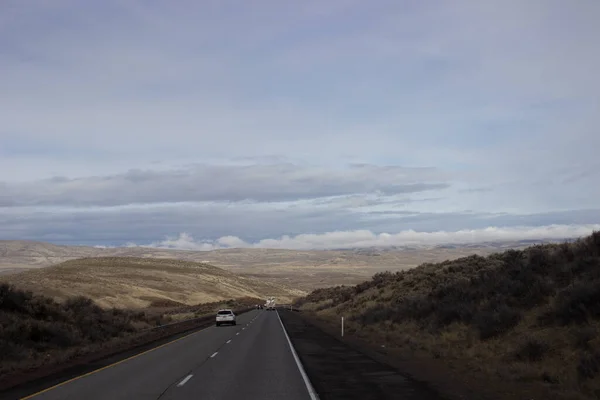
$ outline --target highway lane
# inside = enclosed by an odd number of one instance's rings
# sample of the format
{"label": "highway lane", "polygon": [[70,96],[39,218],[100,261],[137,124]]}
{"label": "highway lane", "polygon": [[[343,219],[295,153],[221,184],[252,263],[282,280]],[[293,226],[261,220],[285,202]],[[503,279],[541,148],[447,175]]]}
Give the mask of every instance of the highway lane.
{"label": "highway lane", "polygon": [[238,316],[238,326],[210,327],[153,350],[93,372],[26,398],[38,400],[57,400],[84,399],[88,400],[153,399],[266,399],[285,398],[289,400],[310,400],[309,393],[276,312],[255,310]]}
{"label": "highway lane", "polygon": [[309,392],[297,365],[279,318],[276,312],[267,311],[259,318],[255,320],[238,336],[219,351],[211,361],[203,364],[191,372],[177,384],[171,387],[160,400],[193,399],[228,400],[249,399],[274,400],[284,399],[289,400],[311,400]]}

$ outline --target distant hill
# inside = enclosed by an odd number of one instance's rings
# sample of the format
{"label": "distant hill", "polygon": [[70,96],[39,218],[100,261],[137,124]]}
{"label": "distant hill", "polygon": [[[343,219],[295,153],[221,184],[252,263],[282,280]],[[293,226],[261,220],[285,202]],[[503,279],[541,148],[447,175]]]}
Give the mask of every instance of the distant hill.
{"label": "distant hill", "polygon": [[381,253],[401,251],[412,250],[458,249],[491,249],[495,251],[504,249],[519,248],[525,247],[537,244],[542,244],[559,243],[576,240],[574,239],[538,239],[502,241],[485,241],[473,243],[460,243],[432,244],[424,243],[420,244],[400,245],[360,247],[342,248],[332,249],[335,251],[350,251],[356,254],[373,255],[375,254],[380,255]]}
{"label": "distant hill", "polygon": [[97,304],[104,307],[139,308],[162,302],[175,302],[189,305],[242,297],[255,297],[262,298],[272,294],[282,301],[289,301],[294,297],[304,294],[304,292],[268,282],[241,276],[211,265],[179,260],[124,257],[103,257],[101,258],[87,258],[68,261],[51,267],[30,270],[17,274],[0,276],[0,280],[14,285],[19,288],[60,300],[75,296],[84,296],[93,300]]}
{"label": "distant hill", "polygon": [[336,250],[318,250],[310,251],[279,249],[228,249],[209,251],[190,251],[141,247],[100,248],[82,246],[60,246],[47,243],[23,241],[0,241],[0,277],[30,269],[36,269],[76,259],[95,257],[127,257],[161,259],[173,259],[210,264],[249,278],[256,278],[266,282],[293,287],[299,290],[309,291],[316,288],[342,284],[350,285],[359,283],[382,271],[397,271],[409,269],[425,262],[437,262],[454,259],[472,254],[485,255],[508,248],[523,248],[523,243],[515,242],[492,245],[488,244],[431,248],[431,246],[420,248],[367,248]]}
{"label": "distant hill", "polygon": [[[346,317],[346,335],[359,337],[377,345],[411,353],[424,352],[432,359],[456,369],[462,366],[463,375],[473,380],[480,380],[500,391],[506,384],[527,382],[542,391],[548,388],[552,396],[537,394],[535,398],[571,399],[596,399],[600,390],[600,231],[590,236],[574,241],[557,244],[534,245],[523,250],[510,250],[485,257],[474,255],[440,263],[426,263],[410,270],[394,273],[379,273],[369,280],[352,287],[335,287],[316,290],[296,303],[307,313],[312,313],[324,323],[333,323],[336,330],[340,314]],[[519,398],[534,398],[518,390]]]}

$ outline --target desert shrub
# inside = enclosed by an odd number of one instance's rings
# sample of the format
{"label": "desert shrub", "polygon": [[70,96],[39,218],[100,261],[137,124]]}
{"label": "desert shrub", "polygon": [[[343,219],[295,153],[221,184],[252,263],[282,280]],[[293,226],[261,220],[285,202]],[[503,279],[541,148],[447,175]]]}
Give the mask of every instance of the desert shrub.
{"label": "desert shrub", "polygon": [[558,384],[560,381],[560,379],[546,371],[542,373],[541,377],[542,381],[553,384]]}
{"label": "desert shrub", "polygon": [[19,344],[15,344],[4,339],[0,339],[0,354],[2,354],[2,360],[8,360],[23,359],[27,357],[27,349],[23,346]]}
{"label": "desert shrub", "polygon": [[392,321],[399,323],[405,320],[423,321],[429,318],[435,312],[435,303],[431,301],[427,298],[422,296],[417,295],[415,296],[407,297],[397,304],[393,310]]}
{"label": "desert shrub", "polygon": [[455,322],[460,322],[470,324],[476,311],[475,305],[472,303],[458,303],[454,304],[450,303],[445,303],[436,309],[435,318],[435,326],[439,327],[443,327]]}
{"label": "desert shrub", "polygon": [[32,296],[30,292],[15,290],[10,285],[3,283],[5,284],[0,284],[0,309],[13,312],[20,311],[25,311],[28,302]]}
{"label": "desert shrub", "polygon": [[562,244],[558,245],[557,251],[557,255],[560,259],[565,261],[569,263],[575,260],[576,255],[571,244],[567,243],[560,243]]}
{"label": "desert shrub", "polygon": [[571,331],[573,340],[573,346],[580,349],[589,350],[590,346],[589,342],[594,339],[598,335],[597,331],[593,327],[585,326],[577,326]]}
{"label": "desert shrub", "polygon": [[324,301],[324,302],[316,306],[315,309],[317,311],[319,311],[327,309],[331,307],[333,303],[333,301]]}
{"label": "desert shrub", "polygon": [[540,245],[529,248],[527,253],[528,257],[527,264],[529,269],[538,273],[540,273],[548,270],[550,266],[551,262],[551,258],[546,248]]}
{"label": "desert shrub", "polygon": [[596,257],[600,256],[600,232],[594,232],[589,236],[578,240],[575,244],[575,250],[580,256],[587,256]]}
{"label": "desert shrub", "polygon": [[555,306],[554,314],[558,322],[564,325],[575,323],[581,324],[586,322],[591,318],[596,319],[600,317],[600,282],[582,282],[566,289],[559,294]]}
{"label": "desert shrub", "polygon": [[78,333],[73,327],[64,324],[43,322],[44,321],[34,321],[21,326],[23,339],[28,340],[34,345],[42,349],[59,348],[64,348],[80,344],[82,340]]}
{"label": "desert shrub", "polygon": [[598,257],[593,257],[585,255],[576,259],[576,260],[569,264],[570,269],[573,276],[571,283],[578,281],[585,281],[598,280],[600,277],[600,273],[599,262]]}
{"label": "desert shrub", "polygon": [[132,321],[146,321],[150,319],[143,313],[135,313],[125,310],[104,310],[85,297],[76,297],[67,300],[62,304],[43,296],[34,295],[30,292],[19,290],[9,285],[0,284],[0,349],[4,360],[18,360],[39,353],[55,349],[60,349],[104,341],[115,337],[119,337],[135,331]]}
{"label": "desert shrub", "polygon": [[516,309],[510,308],[505,305],[494,307],[489,307],[479,312],[473,319],[474,325],[479,332],[480,339],[484,340],[502,335],[518,324],[521,319],[521,313]]}
{"label": "desert shrub", "polygon": [[580,379],[583,380],[592,379],[596,377],[600,371],[600,353],[589,353],[585,352],[580,358],[579,362],[577,366],[577,372]]}
{"label": "desert shrub", "polygon": [[356,294],[355,287],[337,286],[337,287],[317,289],[312,292],[304,298],[300,299],[295,302],[295,305],[300,306],[307,303],[320,303],[326,300],[333,300],[331,304],[332,307],[338,305],[342,303],[350,300]]}
{"label": "desert shrub", "polygon": [[520,344],[513,354],[516,360],[521,361],[534,362],[540,362],[551,347],[544,341],[536,338],[528,338]]}
{"label": "desert shrub", "polygon": [[371,285],[380,288],[382,287],[389,282],[392,281],[393,275],[390,271],[384,271],[386,272],[381,272],[374,275],[371,280]]}
{"label": "desert shrub", "polygon": [[389,320],[394,320],[397,314],[394,310],[388,307],[373,307],[368,309],[362,313],[350,319],[357,321],[363,325],[369,325]]}
{"label": "desert shrub", "polygon": [[91,299],[79,296],[67,299],[64,303],[63,306],[65,310],[70,311],[76,314],[93,313],[98,314],[102,313],[102,309],[95,304]]}
{"label": "desert shrub", "polygon": [[367,290],[371,287],[372,287],[371,281],[366,281],[355,286],[354,288],[355,294],[359,294]]}

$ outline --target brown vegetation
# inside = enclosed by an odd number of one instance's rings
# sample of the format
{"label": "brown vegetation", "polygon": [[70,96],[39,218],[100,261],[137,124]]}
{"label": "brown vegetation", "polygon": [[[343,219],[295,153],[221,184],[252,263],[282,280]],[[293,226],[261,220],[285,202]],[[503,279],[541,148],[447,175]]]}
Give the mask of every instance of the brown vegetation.
{"label": "brown vegetation", "polygon": [[35,365],[57,357],[68,357],[73,349],[89,349],[98,344],[112,341],[170,321],[170,319],[159,314],[115,309],[105,310],[97,306],[89,299],[82,297],[70,298],[61,304],[50,298],[17,289],[7,284],[0,284],[0,353],[2,357],[0,365],[0,375],[14,370]]}
{"label": "brown vegetation", "polygon": [[[12,375],[67,363],[72,360],[119,351],[176,333],[182,329],[167,329],[173,322],[183,320],[182,316],[187,315],[189,319],[213,315],[220,308],[226,307],[241,310],[254,306],[259,299],[249,297],[193,306],[175,307],[157,307],[141,310],[105,309],[98,306],[90,299],[80,296],[67,299],[60,303],[51,298],[18,289],[7,284],[0,284],[0,378],[0,386],[5,385]],[[186,323],[185,329],[194,328],[193,324]],[[158,306],[166,306],[164,302]]]}
{"label": "brown vegetation", "polygon": [[304,310],[312,312],[322,320],[336,321],[339,315],[347,315],[347,333],[392,348],[423,351],[445,363],[462,362],[466,370],[505,381],[522,382],[552,388],[553,393],[571,399],[600,398],[600,231],[589,236],[572,243],[534,246],[521,251],[511,250],[486,257],[472,256],[436,264],[425,264],[408,271],[376,274],[371,280],[352,287],[338,287],[316,290],[296,303]]}
{"label": "brown vegetation", "polygon": [[77,259],[103,257],[165,259],[179,260],[212,265],[245,277],[258,279],[262,281],[290,287],[307,292],[315,289],[339,285],[353,285],[368,279],[375,273],[388,270],[397,271],[415,267],[425,262],[437,262],[461,257],[471,254],[487,255],[508,248],[523,248],[523,243],[516,242],[479,244],[466,246],[427,248],[360,249],[350,250],[323,250],[305,251],[281,249],[228,249],[209,251],[189,251],[140,247],[100,248],[81,246],[58,246],[47,243],[23,241],[0,241],[0,275],[16,273],[50,266]]}
{"label": "brown vegetation", "polygon": [[242,297],[262,298],[272,294],[283,300],[305,294],[304,292],[256,279],[247,278],[208,264],[178,260],[124,257],[103,257],[72,260],[55,266],[27,271],[17,274],[0,276],[0,280],[14,285],[19,288],[48,296],[60,301],[76,296],[84,296],[90,298],[98,305],[105,308],[143,308],[155,306],[178,305],[192,305]]}

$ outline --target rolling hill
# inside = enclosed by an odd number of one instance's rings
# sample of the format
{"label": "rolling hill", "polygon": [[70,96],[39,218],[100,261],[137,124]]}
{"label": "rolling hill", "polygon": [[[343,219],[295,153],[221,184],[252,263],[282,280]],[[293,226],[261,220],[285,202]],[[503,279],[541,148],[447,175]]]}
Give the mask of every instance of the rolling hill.
{"label": "rolling hill", "polygon": [[[315,290],[297,303],[307,314],[338,331],[340,315],[346,316],[346,335],[386,348],[403,359],[425,358],[448,367],[442,375],[460,372],[456,379],[483,383],[483,389],[492,391],[494,396],[511,390],[515,397],[489,397],[503,398],[594,399],[600,394],[600,231],[571,243],[536,245],[523,250],[510,250],[485,257],[475,255],[441,263],[427,263],[407,271],[377,274],[370,280],[352,287],[336,287]],[[419,368],[425,374],[429,368]]]}
{"label": "rolling hill", "polygon": [[240,276],[220,268],[207,264],[180,260],[125,257],[101,257],[70,260],[51,267],[28,270],[21,273],[0,276],[0,280],[32,292],[61,300],[80,295],[89,298],[102,307],[135,308],[146,307],[158,302],[175,302],[189,305],[242,297],[256,297],[263,298],[268,295],[274,295],[282,302],[289,301],[305,292],[256,279]]}
{"label": "rolling hill", "polygon": [[308,251],[280,249],[228,249],[208,251],[188,251],[139,247],[100,248],[81,246],[61,246],[40,242],[16,241],[0,241],[0,276],[45,267],[79,258],[102,257],[129,257],[159,259],[175,259],[192,262],[201,262],[225,269],[239,275],[281,285],[291,286],[299,290],[308,291],[317,288],[343,284],[350,285],[359,283],[382,271],[399,271],[412,268],[426,262],[439,262],[449,259],[454,259],[472,254],[485,255],[508,248],[523,248],[525,244],[518,242],[511,242],[444,247],[404,248],[380,248]]}

